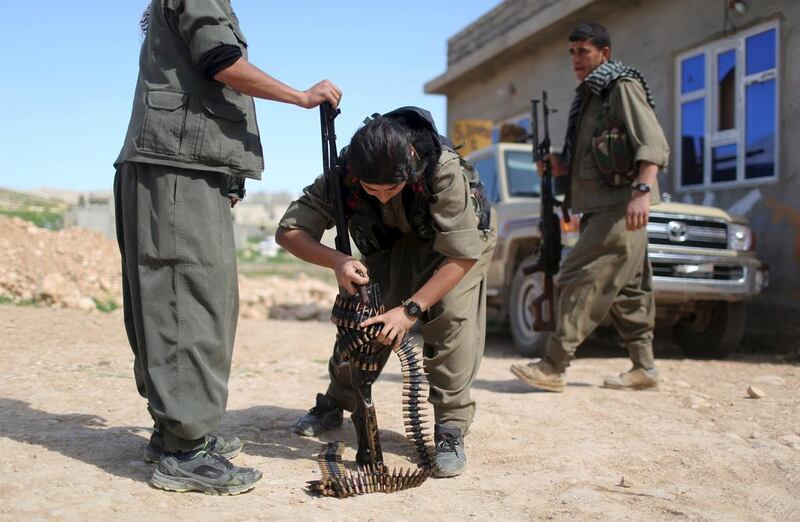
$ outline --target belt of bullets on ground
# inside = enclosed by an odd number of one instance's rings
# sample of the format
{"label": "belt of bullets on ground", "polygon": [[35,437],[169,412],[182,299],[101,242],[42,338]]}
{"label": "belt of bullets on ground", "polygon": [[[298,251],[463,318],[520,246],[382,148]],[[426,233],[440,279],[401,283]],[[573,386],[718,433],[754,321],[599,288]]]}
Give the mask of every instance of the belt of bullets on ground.
{"label": "belt of bullets on ground", "polygon": [[[403,417],[406,437],[414,449],[417,468],[390,468],[384,465],[368,466],[357,466],[355,470],[347,469],[342,462],[342,454],[346,446],[341,441],[328,443],[323,446],[317,458],[323,476],[320,480],[309,481],[309,489],[321,495],[342,498],[362,494],[378,492],[389,493],[419,486],[431,473],[435,456],[434,440],[430,422],[432,417],[427,399],[429,388],[427,376],[424,371],[421,349],[413,341],[411,336],[407,336],[398,346],[391,348],[400,358],[403,387]],[[334,351],[334,360],[348,362],[364,371],[379,371],[381,357],[390,347],[376,340],[383,325],[377,324],[361,329],[359,324],[369,318],[384,313],[377,285],[368,285],[369,304],[364,304],[360,296],[337,296],[332,312],[331,320],[337,327],[337,339]]]}

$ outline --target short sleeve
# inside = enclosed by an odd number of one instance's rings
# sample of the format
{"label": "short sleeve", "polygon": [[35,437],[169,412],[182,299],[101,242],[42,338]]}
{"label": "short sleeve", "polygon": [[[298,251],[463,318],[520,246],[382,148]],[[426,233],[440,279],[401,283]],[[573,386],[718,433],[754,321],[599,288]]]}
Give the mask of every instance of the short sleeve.
{"label": "short sleeve", "polygon": [[662,129],[652,108],[649,104],[644,89],[638,81],[628,80],[617,81],[617,88],[612,90],[610,104],[611,115],[624,123],[633,146],[635,162],[646,161],[662,168],[667,167],[669,154],[669,147]]}
{"label": "short sleeve", "polygon": [[430,210],[436,232],[433,249],[447,257],[462,259],[478,259],[488,246],[489,234],[478,228],[479,220],[472,198],[468,181],[457,154],[445,150],[432,176],[430,184],[432,195]]}
{"label": "short sleeve", "polygon": [[173,8],[178,17],[178,29],[181,36],[188,46],[193,63],[199,66],[203,57],[210,51],[224,45],[238,46],[241,50],[245,45],[243,36],[238,38],[234,28],[238,26],[233,19],[228,3],[224,0],[174,0],[164,4],[169,8]]}
{"label": "short sleeve", "polygon": [[288,230],[302,230],[306,232],[319,242],[325,230],[332,228],[335,223],[332,207],[325,199],[325,182],[323,176],[319,176],[312,185],[307,186],[300,198],[292,202],[278,224],[282,228]]}

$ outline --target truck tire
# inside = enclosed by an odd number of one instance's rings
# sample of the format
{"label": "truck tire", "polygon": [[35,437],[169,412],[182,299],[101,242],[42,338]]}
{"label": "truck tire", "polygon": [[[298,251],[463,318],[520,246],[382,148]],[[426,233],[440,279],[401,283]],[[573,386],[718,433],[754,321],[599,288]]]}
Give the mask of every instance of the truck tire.
{"label": "truck tire", "polygon": [[544,275],[540,272],[529,275],[523,274],[522,267],[535,263],[536,258],[527,258],[520,263],[516,270],[512,281],[508,306],[510,326],[514,344],[519,354],[526,357],[540,357],[545,354],[548,332],[537,332],[533,330],[533,314],[531,308],[531,302],[543,291]]}
{"label": "truck tire", "polygon": [[678,343],[686,354],[690,356],[708,358],[722,358],[731,353],[739,344],[744,334],[746,314],[745,303],[741,302],[728,302],[721,301],[704,304],[694,313],[689,316],[679,319],[672,329]]}

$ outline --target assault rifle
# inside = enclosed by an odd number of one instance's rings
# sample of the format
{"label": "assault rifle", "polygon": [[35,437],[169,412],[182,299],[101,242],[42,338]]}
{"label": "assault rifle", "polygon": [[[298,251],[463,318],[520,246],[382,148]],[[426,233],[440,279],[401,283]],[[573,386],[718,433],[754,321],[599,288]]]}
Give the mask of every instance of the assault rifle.
{"label": "assault rifle", "polygon": [[[532,113],[531,124],[532,128],[533,160],[535,165],[542,164],[541,181],[541,199],[540,220],[541,240],[538,260],[534,265],[523,267],[523,274],[529,275],[540,271],[544,273],[544,290],[531,304],[534,320],[533,327],[535,331],[554,331],[556,326],[554,285],[553,278],[559,271],[562,253],[561,230],[559,219],[554,209],[562,204],[554,198],[552,166],[549,157],[551,144],[549,130],[549,114],[556,112],[548,106],[547,92],[543,91],[541,100],[532,100]],[[540,143],[539,138],[538,105],[542,103],[542,114],[544,137]]]}

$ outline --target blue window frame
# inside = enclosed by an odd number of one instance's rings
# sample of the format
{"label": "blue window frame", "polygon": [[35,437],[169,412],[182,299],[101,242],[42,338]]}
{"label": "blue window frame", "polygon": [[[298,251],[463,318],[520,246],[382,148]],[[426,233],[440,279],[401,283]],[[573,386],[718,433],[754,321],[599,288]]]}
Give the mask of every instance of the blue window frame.
{"label": "blue window frame", "polygon": [[681,181],[683,185],[702,185],[704,178],[705,122],[705,100],[701,98],[697,100],[686,102],[682,105],[681,126],[682,124],[681,139],[682,158],[681,171]]}
{"label": "blue window frame", "polygon": [[779,96],[779,22],[771,22],[745,31],[680,55],[676,61],[676,76],[680,83],[676,98],[676,153],[679,172],[676,178],[677,189],[706,189],[710,187],[762,183],[777,179],[779,171],[777,148],[779,143],[778,110]]}
{"label": "blue window frame", "polygon": [[754,83],[746,87],[746,106],[747,120],[745,134],[746,151],[745,156],[745,179],[769,178],[775,176],[776,129],[775,124],[776,88],[775,79]]}
{"label": "blue window frame", "polygon": [[746,38],[746,74],[749,75],[776,68],[776,29],[770,29]]}
{"label": "blue window frame", "polygon": [[735,181],[736,177],[737,159],[737,144],[732,144],[719,146],[712,149],[712,166],[711,177],[713,182]]}
{"label": "blue window frame", "polygon": [[683,60],[681,70],[681,93],[685,94],[705,88],[705,54],[700,54]]}

